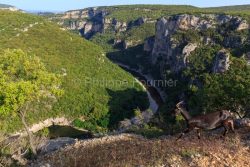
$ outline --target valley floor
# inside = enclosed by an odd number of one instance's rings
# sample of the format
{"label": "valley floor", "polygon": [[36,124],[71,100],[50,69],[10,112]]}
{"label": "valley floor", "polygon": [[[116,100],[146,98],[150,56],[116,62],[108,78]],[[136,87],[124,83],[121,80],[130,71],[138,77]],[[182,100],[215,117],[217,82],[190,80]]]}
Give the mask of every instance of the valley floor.
{"label": "valley floor", "polygon": [[30,166],[61,166],[70,167],[68,166],[76,167],[80,166],[82,167],[86,166],[95,167],[120,167],[124,166],[128,167],[133,166],[138,166],[142,167],[151,166],[167,166],[176,167],[178,166],[183,167],[187,166],[202,167],[218,167],[222,166],[233,167],[245,167],[250,165],[250,141],[249,128],[237,130],[237,134],[229,133],[225,140],[220,138],[220,134],[212,132],[203,132],[201,141],[197,139],[195,132],[187,135],[182,139],[176,143],[176,136],[166,136],[156,139],[148,139],[132,134],[123,134],[115,136],[109,136],[91,140],[79,141],[75,144],[50,154],[44,156],[40,156],[35,162],[30,163]]}

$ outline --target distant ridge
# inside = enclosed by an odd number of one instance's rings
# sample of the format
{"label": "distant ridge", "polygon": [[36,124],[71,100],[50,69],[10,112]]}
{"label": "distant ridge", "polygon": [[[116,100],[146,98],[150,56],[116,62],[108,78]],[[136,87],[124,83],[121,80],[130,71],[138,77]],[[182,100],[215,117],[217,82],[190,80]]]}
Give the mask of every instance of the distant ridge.
{"label": "distant ridge", "polygon": [[19,9],[13,6],[5,4],[0,4],[0,9],[3,10],[17,11],[19,10]]}
{"label": "distant ridge", "polygon": [[245,10],[243,11],[248,10],[250,10],[250,4],[244,4],[246,5],[241,5],[227,6],[212,7],[208,7],[204,9],[209,9],[224,10],[229,10],[234,11]]}

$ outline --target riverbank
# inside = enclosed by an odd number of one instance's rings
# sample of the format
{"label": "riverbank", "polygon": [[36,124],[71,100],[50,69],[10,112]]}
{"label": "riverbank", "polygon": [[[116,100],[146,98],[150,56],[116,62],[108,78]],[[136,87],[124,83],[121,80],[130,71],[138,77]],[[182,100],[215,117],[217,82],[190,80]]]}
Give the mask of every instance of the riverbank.
{"label": "riverbank", "polygon": [[144,86],[149,92],[152,98],[156,101],[158,105],[162,105],[164,103],[167,96],[165,92],[158,87],[152,84],[155,81],[151,75],[143,74],[141,70],[137,70],[129,67],[128,65],[122,64],[123,63],[113,61],[114,64],[116,64],[122,68],[126,71],[133,75],[135,77],[139,79]]}

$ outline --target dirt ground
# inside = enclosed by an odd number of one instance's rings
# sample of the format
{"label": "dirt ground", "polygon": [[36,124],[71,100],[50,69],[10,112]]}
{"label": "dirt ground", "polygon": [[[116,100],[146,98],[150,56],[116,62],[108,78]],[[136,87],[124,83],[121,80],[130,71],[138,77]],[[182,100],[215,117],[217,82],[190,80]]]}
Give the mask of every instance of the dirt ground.
{"label": "dirt ground", "polygon": [[198,140],[195,133],[191,133],[185,136],[182,140],[176,141],[176,136],[165,136],[155,139],[148,139],[132,134],[123,134],[115,136],[109,136],[91,140],[79,141],[75,144],[47,155],[41,156],[34,162],[30,162],[29,166],[44,166],[49,165],[53,167],[109,167],[148,167],[146,166],[161,167],[183,167],[187,166],[198,167],[246,167],[250,166],[250,129],[248,128],[237,130],[236,134],[231,133],[224,139],[221,138],[219,133],[205,132],[202,135],[202,139]]}

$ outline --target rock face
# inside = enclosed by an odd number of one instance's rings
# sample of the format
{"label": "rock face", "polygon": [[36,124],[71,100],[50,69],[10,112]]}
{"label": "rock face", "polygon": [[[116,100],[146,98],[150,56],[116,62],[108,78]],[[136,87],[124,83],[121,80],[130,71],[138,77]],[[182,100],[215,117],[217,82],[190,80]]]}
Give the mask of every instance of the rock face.
{"label": "rock face", "polygon": [[195,43],[190,43],[188,44],[184,47],[182,51],[183,59],[183,63],[186,67],[188,63],[187,57],[188,59],[188,57],[191,53],[192,52],[196,49],[198,45]]}
{"label": "rock face", "polygon": [[79,30],[82,36],[88,39],[92,37],[94,34],[99,33],[105,33],[106,30],[110,31],[110,30],[117,33],[126,31],[131,28],[135,26],[140,26],[145,23],[153,23],[157,21],[150,18],[139,17],[138,19],[127,22],[121,21],[115,18],[108,17],[109,14],[107,9],[102,7],[98,7],[96,8],[89,8],[77,10],[73,10],[65,12],[63,16],[58,19],[61,19],[61,21],[57,23],[65,27],[65,29],[74,30]]}
{"label": "rock face", "polygon": [[62,21],[63,22],[59,23],[64,25],[65,22],[66,29],[75,30],[79,30],[82,36],[88,39],[89,38],[96,33],[100,32],[100,33],[104,32],[105,26],[104,21],[108,21],[109,20],[104,20],[104,18],[107,14],[107,12],[103,10],[99,10],[98,8],[88,8],[86,9],[81,10],[77,10],[69,11],[65,12],[64,16],[61,17]]}
{"label": "rock face", "polygon": [[[213,23],[212,21],[202,20],[202,19],[192,15],[178,15],[173,17],[167,18],[163,18],[158,21],[156,25],[156,32],[154,45],[152,53],[152,63],[155,64],[159,63],[158,64],[163,67],[164,66],[168,65],[173,72],[177,72],[187,66],[187,58],[190,54],[191,52],[195,50],[198,45],[199,44],[193,43],[187,43],[184,41],[178,41],[172,36],[175,32],[179,30],[198,29],[205,29],[211,27],[213,27]],[[184,45],[184,49],[181,49],[180,45]]]}
{"label": "rock face", "polygon": [[242,30],[249,29],[249,24],[244,20],[242,21],[240,21],[237,28],[238,31]]}
{"label": "rock face", "polygon": [[215,73],[223,73],[229,69],[230,63],[230,55],[227,51],[223,49],[224,50],[221,50],[217,53],[214,64],[213,71]]}
{"label": "rock face", "polygon": [[[151,61],[152,65],[157,65],[159,68],[162,76],[166,66],[172,72],[177,73],[188,66],[188,57],[200,44],[205,45],[214,45],[216,40],[209,36],[201,36],[198,32],[204,32],[204,30],[216,29],[216,28],[220,29],[220,26],[229,26],[230,31],[239,31],[249,29],[249,25],[246,20],[244,20],[240,17],[225,15],[207,14],[203,14],[199,16],[185,14],[168,17],[164,17],[159,20],[156,24],[156,32],[151,57]],[[225,30],[221,30],[220,34],[224,35],[222,39],[222,47],[229,48],[237,48],[241,46],[246,42],[247,38],[246,36],[232,35],[225,34]],[[217,58],[217,62],[214,68],[215,72],[222,72],[228,69],[229,65],[229,56],[225,53],[224,58],[223,56],[222,51]],[[184,32],[188,31],[195,32],[198,37],[192,40],[184,38],[185,39],[180,39],[180,32],[186,33]],[[151,51],[151,43],[147,40],[144,45],[144,51]],[[189,38],[192,38],[192,34],[190,36]],[[223,67],[223,62],[225,63]]]}
{"label": "rock face", "polygon": [[101,10],[98,10],[98,8],[86,8],[88,9],[78,10],[73,10],[65,12],[63,17],[61,18],[64,19],[77,19],[90,18],[94,17],[99,14],[103,14]]}
{"label": "rock face", "polygon": [[126,119],[122,121],[120,121],[119,125],[119,129],[120,131],[124,131],[128,130],[132,127],[137,127],[149,122],[150,120],[153,116],[153,112],[149,111],[142,111],[140,115],[136,116],[129,120],[130,119]]}
{"label": "rock face", "polygon": [[66,146],[69,145],[76,143],[76,140],[72,138],[64,137],[59,138],[50,140],[49,140],[45,142],[40,144],[40,146],[38,146],[38,150],[40,154],[45,154],[50,153]]}

